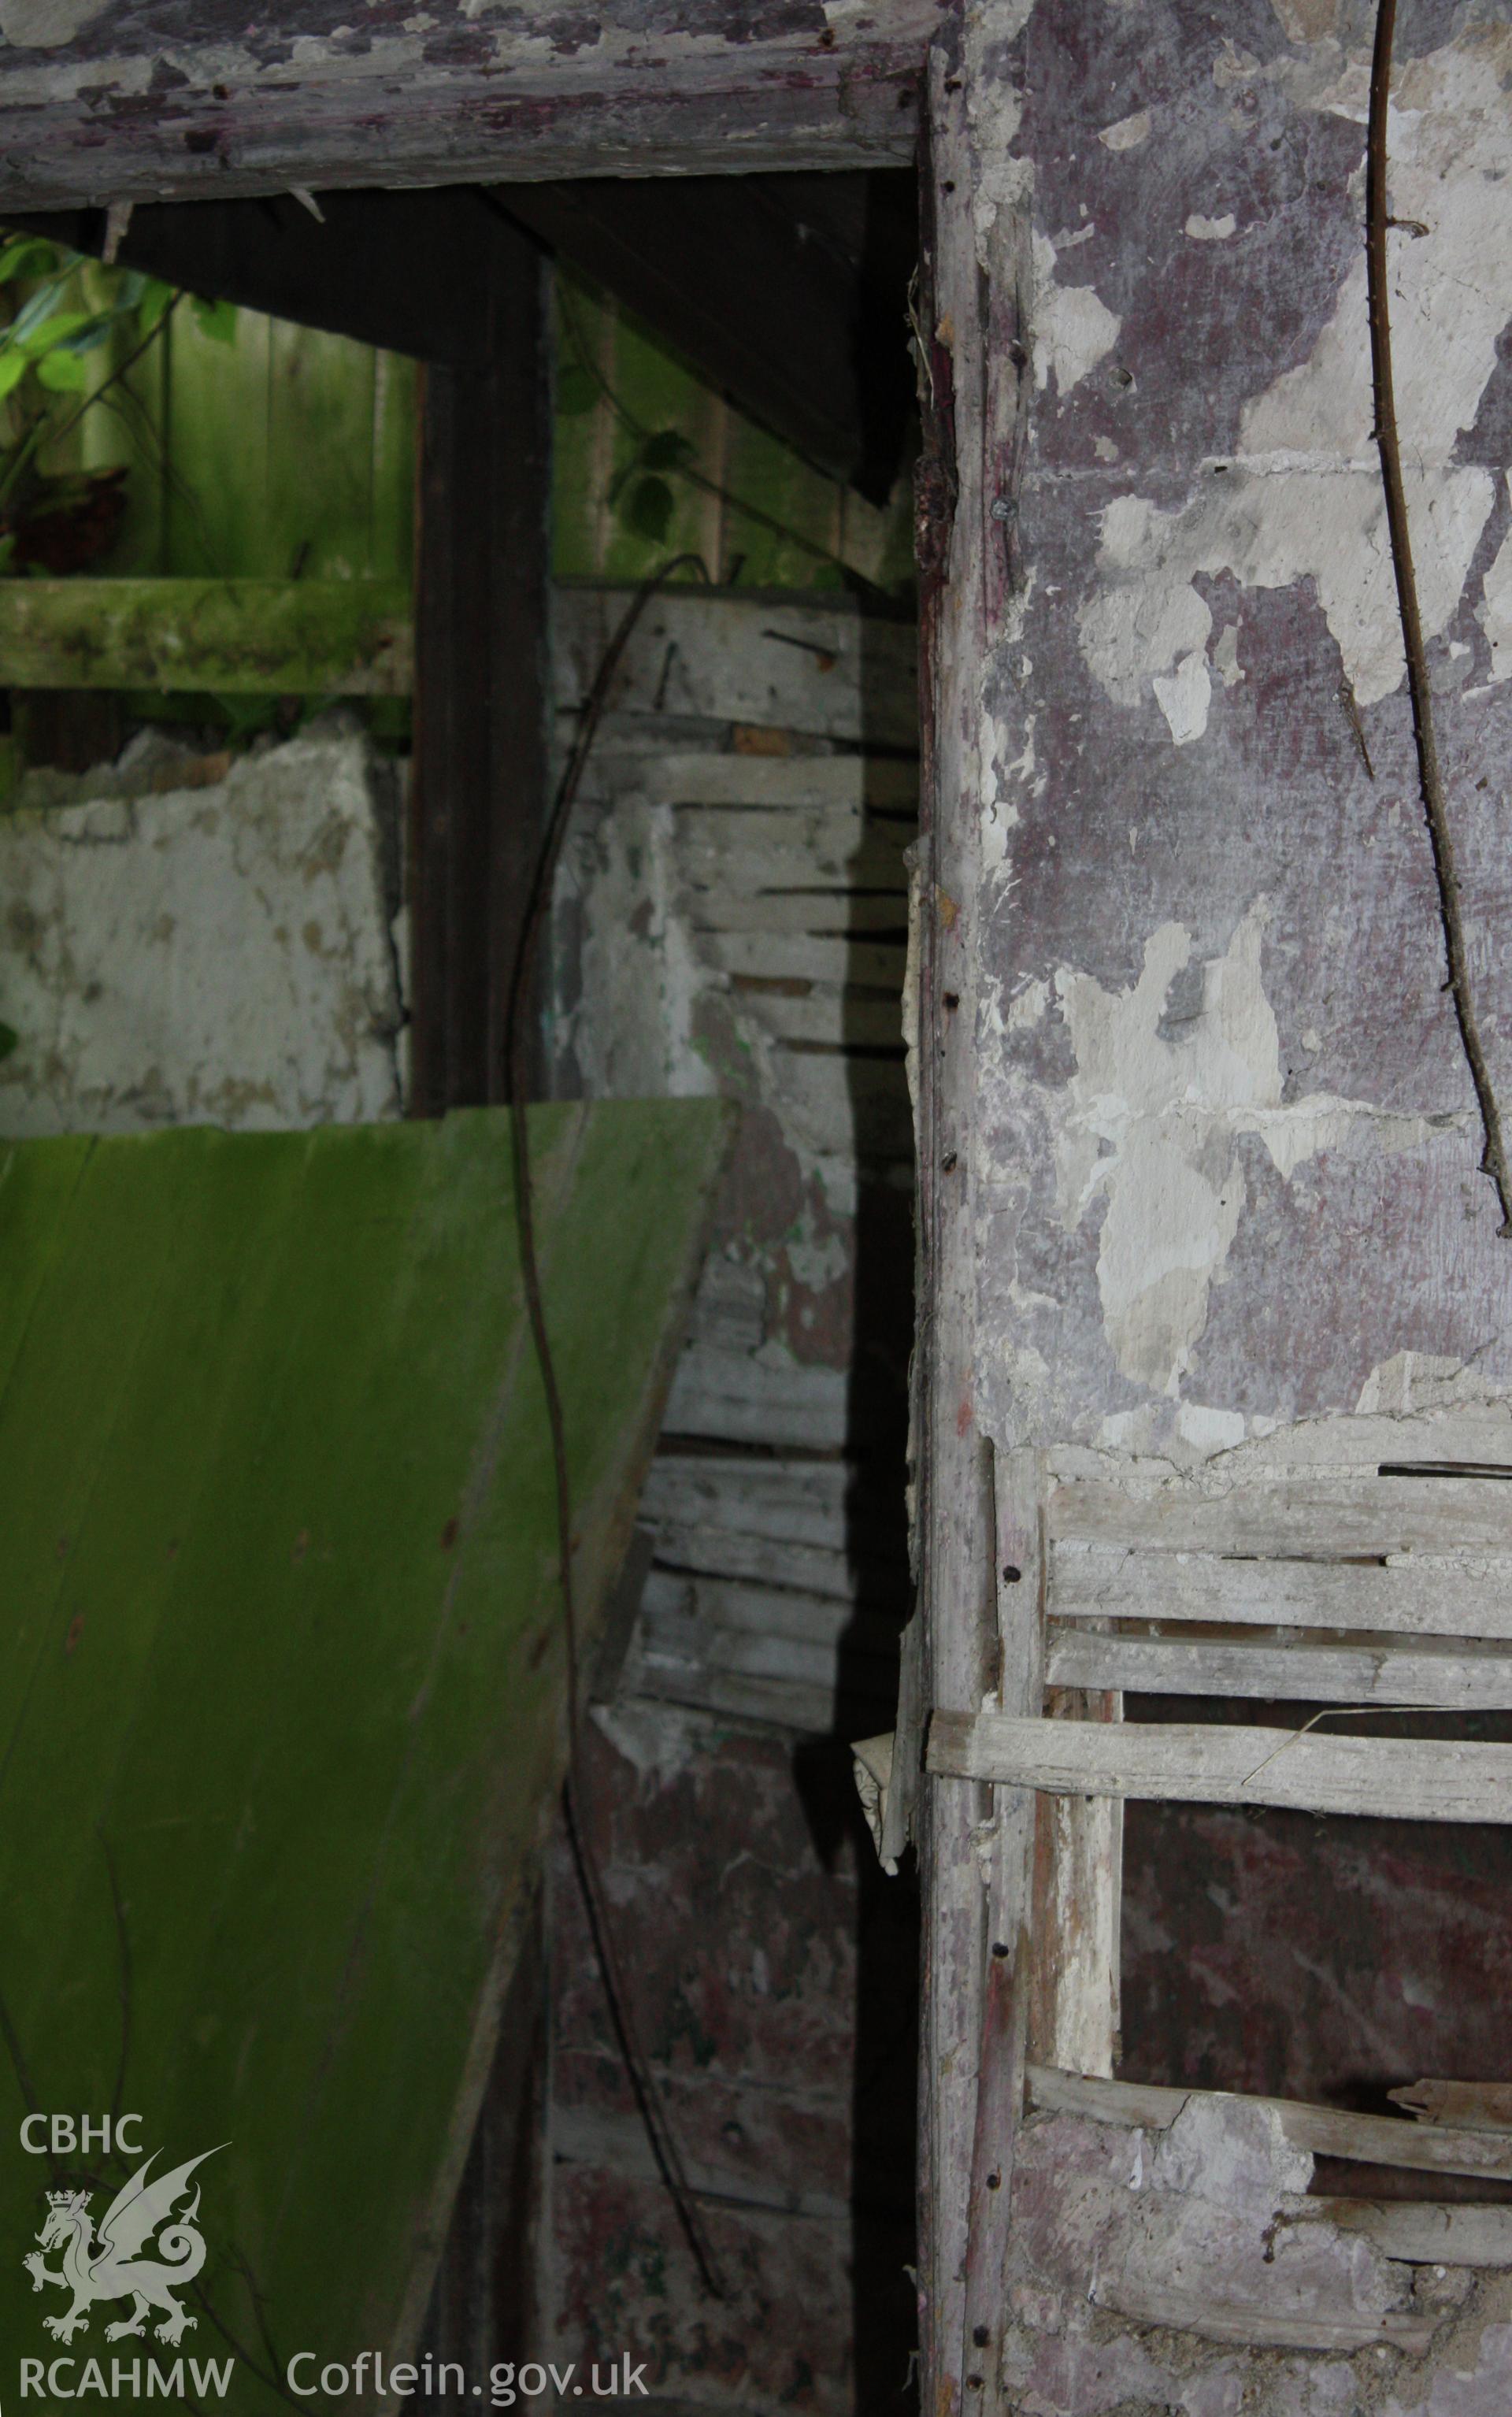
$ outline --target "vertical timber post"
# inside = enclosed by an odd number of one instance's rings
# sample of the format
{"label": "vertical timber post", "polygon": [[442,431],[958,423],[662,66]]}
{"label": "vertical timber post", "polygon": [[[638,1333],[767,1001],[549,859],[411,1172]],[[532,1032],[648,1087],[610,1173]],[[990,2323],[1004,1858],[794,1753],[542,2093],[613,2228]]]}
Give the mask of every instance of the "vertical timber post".
{"label": "vertical timber post", "polygon": [[[504,1024],[513,961],[548,810],[550,702],[548,683],[550,417],[548,264],[537,246],[501,217],[492,217],[479,273],[476,352],[424,370],[418,482],[416,724],[411,831],[412,957],[411,1108],[422,1117],[505,1097]],[[533,1090],[544,1087],[544,1047],[537,1046]]]}
{"label": "vertical timber post", "polygon": [[[476,345],[460,329],[453,357],[422,370],[416,615],[416,673],[409,871],[411,954],[410,1113],[426,1117],[507,1097],[506,1021],[512,971],[550,808],[550,268],[542,252],[507,220],[491,215],[478,248]],[[541,1888],[536,1890],[500,2021],[498,2046],[436,2279],[426,2345],[476,2375],[502,2350],[518,2357],[534,2343],[544,2158],[547,1941]],[[529,1095],[546,1090],[546,1051],[537,1018]],[[416,2402],[416,2417],[441,2410],[440,2396]]]}
{"label": "vertical timber post", "polygon": [[[994,1473],[992,1443],[976,1424],[975,1303],[977,970],[983,895],[982,811],[994,772],[993,713],[1022,599],[1016,509],[1023,443],[1026,222],[1009,145],[1017,114],[1007,64],[1018,16],[1009,0],[992,0],[963,14],[930,55],[922,219],[925,231],[918,326],[926,438],[918,488],[923,730],[919,1032],[921,1296],[918,1505],[928,1702],[940,1709],[977,1709],[990,1690],[1006,1708],[1036,1710],[1039,1546],[1032,1465],[1016,1453]],[[925,1899],[921,2100],[921,2329],[925,2417],[964,2417],[1004,2405],[999,2372],[1003,2258],[1023,2051],[1032,1802],[1016,1790],[932,1786],[926,1794],[921,1857]]]}

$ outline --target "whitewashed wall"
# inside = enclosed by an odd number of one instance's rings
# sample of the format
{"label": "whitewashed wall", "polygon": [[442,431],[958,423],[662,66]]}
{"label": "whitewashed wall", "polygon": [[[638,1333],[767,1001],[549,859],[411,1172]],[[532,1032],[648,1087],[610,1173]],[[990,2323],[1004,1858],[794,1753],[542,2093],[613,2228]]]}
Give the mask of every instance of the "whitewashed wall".
{"label": "whitewashed wall", "polygon": [[0,815],[0,1016],[18,1038],[0,1066],[0,1134],[20,1137],[71,1131],[121,1132],[198,1121],[249,1131],[383,1118],[401,1111],[401,988],[386,854],[384,778],[358,735],[307,736],[230,763],[144,751],[98,778],[73,783],[74,800]]}

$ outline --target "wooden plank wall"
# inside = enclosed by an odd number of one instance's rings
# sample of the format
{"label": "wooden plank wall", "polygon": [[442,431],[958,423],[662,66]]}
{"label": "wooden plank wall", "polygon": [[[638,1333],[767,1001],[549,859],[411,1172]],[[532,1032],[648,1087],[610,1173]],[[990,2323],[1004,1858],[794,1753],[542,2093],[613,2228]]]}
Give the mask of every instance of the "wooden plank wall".
{"label": "wooden plank wall", "polygon": [[[184,310],[127,381],[128,400],[88,415],[68,452],[82,466],[134,465],[120,539],[100,569],[115,575],[407,578],[414,540],[416,363],[342,337],[238,311],[231,342],[217,341]],[[699,552],[715,578],[738,577],[747,586],[841,587],[842,563],[885,587],[905,586],[912,573],[911,520],[906,478],[885,511],[869,505],[744,418],[612,302],[562,278],[557,334],[561,370],[552,499],[558,576],[633,580],[679,549]],[[702,478],[747,502],[775,528],[663,466],[636,473],[643,444],[639,429],[676,448]],[[663,528],[637,524],[648,476],[669,488],[673,506]]]}

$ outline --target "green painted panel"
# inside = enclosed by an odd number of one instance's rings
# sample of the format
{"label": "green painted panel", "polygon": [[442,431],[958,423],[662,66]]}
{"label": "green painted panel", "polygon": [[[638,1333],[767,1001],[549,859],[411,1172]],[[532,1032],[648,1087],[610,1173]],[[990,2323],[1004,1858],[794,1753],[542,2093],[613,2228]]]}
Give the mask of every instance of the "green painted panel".
{"label": "green painted panel", "polygon": [[[233,1137],[215,1132],[16,1145],[0,1153],[0,1530],[8,1539],[0,1641],[0,1992],[38,2102],[49,2112],[105,2114],[119,2088],[164,2167],[227,2141],[204,2171],[200,2224],[209,2253],[183,2354],[228,2355],[216,2318],[243,2347],[227,2406],[271,2410],[262,2341],[346,2363],[361,2349],[401,2354],[414,2334],[464,2140],[510,1918],[562,1756],[563,1675],[551,1454],[518,1278],[507,1117],[482,1110],[427,1123]],[[590,1632],[623,1552],[695,1271],[728,1128],[718,1102],[665,1102],[532,1111],[543,1285],[567,1421],[579,1586]],[[0,2061],[0,2394],[18,2380],[7,2358],[70,2356],[146,2356],[146,2344],[103,2342],[129,2302],[100,2305],[66,2350],[42,2330],[68,2303],[55,2285],[34,2296],[20,2263],[59,2182],[91,2190],[96,2220],[137,2159],[29,2158],[16,2142],[26,2097],[8,2057]]]}
{"label": "green painted panel", "polygon": [[361,579],[282,580],[102,579],[0,580],[0,684],[34,688],[98,688],[207,691],[227,694],[403,695],[414,676],[409,588],[401,582]]}

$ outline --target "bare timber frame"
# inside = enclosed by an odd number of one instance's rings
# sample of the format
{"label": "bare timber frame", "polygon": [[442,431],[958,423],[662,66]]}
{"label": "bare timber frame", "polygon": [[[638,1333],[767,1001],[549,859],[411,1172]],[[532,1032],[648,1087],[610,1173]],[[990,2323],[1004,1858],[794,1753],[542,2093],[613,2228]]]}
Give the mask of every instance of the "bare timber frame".
{"label": "bare timber frame", "polygon": [[[1456,1755],[1295,1746],[1305,1716],[1196,1736],[1154,1723],[1119,1756],[1124,1691],[1207,1693],[1225,1705],[1399,1687],[1432,1716],[1504,1703],[1512,1475],[1511,1259],[1482,1173],[1474,1100],[1444,993],[1443,928],[1417,804],[1375,463],[1359,196],[1368,42],[1343,8],[1238,0],[1222,23],[1189,0],[1129,9],[1079,0],[729,0],[675,27],[650,3],[407,17],[386,0],[355,32],[331,0],[284,0],[275,30],[185,41],[167,0],[11,0],[0,97],[0,205],[14,211],[318,189],[873,166],[923,153],[925,245],[915,319],[927,443],[917,488],[923,649],[923,838],[915,878],[920,1280],[916,1436],[925,1708],[939,1716],[917,1825],[927,1900],[920,2267],[926,2417],[1152,2406],[1300,2417],[1311,2360],[1362,2360],[1330,2407],[1471,2412],[1512,2400],[1512,2285],[1500,2213],[1308,2197],[1312,2155],[1501,2175],[1504,2152],[1329,2107],[1273,2075],[1239,2093],[1116,2080],[1123,1800],[1195,1793],[1214,1820],[1311,1815],[1287,1918],[1318,1928],[1341,1862],[1339,1810],[1506,1820],[1505,1743],[1479,1742],[1475,1788],[1446,1787]],[[1496,10],[1425,23],[1399,68],[1410,146],[1392,165],[1405,450],[1414,465],[1443,743],[1493,1080],[1512,1079],[1504,818],[1490,774],[1512,755],[1512,394],[1503,342],[1512,315],[1512,26]],[[435,418],[433,528],[457,525],[476,436]],[[1097,2260],[1054,2248],[1068,2175],[1097,2215]],[[1432,2038],[1497,2044],[1470,1974]],[[1245,1977],[1287,2035],[1284,1993],[1253,1934]]]}

